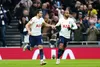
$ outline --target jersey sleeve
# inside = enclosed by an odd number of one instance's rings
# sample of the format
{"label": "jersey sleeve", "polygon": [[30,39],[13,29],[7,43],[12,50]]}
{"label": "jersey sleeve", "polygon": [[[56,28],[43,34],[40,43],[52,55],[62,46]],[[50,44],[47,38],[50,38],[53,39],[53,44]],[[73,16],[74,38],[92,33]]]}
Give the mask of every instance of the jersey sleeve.
{"label": "jersey sleeve", "polygon": [[74,20],[72,18],[70,22],[71,24],[71,29],[74,29],[72,30],[77,29],[77,26]]}
{"label": "jersey sleeve", "polygon": [[31,24],[35,22],[35,18],[33,18],[28,22]]}
{"label": "jersey sleeve", "polygon": [[60,26],[62,21],[61,18],[56,25],[56,26]]}
{"label": "jersey sleeve", "polygon": [[45,22],[43,18],[41,20],[43,24]]}

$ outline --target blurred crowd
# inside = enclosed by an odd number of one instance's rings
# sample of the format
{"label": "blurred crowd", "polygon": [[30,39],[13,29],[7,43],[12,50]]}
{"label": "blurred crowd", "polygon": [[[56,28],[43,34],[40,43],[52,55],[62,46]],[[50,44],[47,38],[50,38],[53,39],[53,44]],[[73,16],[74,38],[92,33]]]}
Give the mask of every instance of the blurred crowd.
{"label": "blurred crowd", "polygon": [[[35,13],[37,9],[42,9],[43,13],[43,17],[47,24],[48,23],[54,25],[58,22],[60,18],[63,18],[63,15],[65,10],[69,10],[70,12],[70,16],[76,23],[78,27],[78,29],[73,31],[72,30],[71,36],[72,34],[71,39],[73,41],[100,41],[100,0],[2,0],[6,2],[1,2],[2,4],[0,7],[0,26],[2,29],[2,35],[6,35],[4,34],[5,32],[5,24],[7,24],[10,28],[10,24],[12,16],[16,17],[16,19],[20,21],[19,22],[18,28],[20,32],[22,37],[21,38],[23,43],[24,39],[25,39],[26,43],[30,43],[29,42],[27,39],[27,32],[25,28],[25,26],[30,19],[34,16],[35,16],[36,13]],[[43,37],[47,37],[49,41],[50,40],[53,39],[57,39],[58,35],[52,35],[57,32],[56,31],[49,27],[42,27],[42,29]],[[3,36],[3,41],[5,40],[5,36]],[[11,13],[12,11],[13,13],[13,14]],[[26,39],[24,38],[26,37]]]}

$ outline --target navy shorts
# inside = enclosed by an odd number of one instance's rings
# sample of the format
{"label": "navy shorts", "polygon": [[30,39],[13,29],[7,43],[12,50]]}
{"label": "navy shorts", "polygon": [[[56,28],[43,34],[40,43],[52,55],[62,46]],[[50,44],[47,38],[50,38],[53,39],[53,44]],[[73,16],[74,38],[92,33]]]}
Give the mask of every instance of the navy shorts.
{"label": "navy shorts", "polygon": [[36,46],[41,45],[43,44],[42,35],[38,35],[40,36],[29,36],[29,40],[31,47],[35,47],[33,46],[38,45]]}
{"label": "navy shorts", "polygon": [[[71,40],[69,39],[68,39],[62,36],[60,36],[58,42],[58,44],[62,43],[64,44],[64,48],[66,48],[68,40],[69,41]],[[59,46],[60,45],[58,45],[58,46]]]}

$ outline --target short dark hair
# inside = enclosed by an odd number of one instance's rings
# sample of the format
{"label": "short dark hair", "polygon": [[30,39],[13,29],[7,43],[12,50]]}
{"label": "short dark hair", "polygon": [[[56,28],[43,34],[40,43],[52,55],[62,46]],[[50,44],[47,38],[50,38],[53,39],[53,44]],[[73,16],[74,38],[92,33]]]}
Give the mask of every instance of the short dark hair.
{"label": "short dark hair", "polygon": [[35,13],[36,15],[41,11],[43,11],[41,9],[37,9]]}

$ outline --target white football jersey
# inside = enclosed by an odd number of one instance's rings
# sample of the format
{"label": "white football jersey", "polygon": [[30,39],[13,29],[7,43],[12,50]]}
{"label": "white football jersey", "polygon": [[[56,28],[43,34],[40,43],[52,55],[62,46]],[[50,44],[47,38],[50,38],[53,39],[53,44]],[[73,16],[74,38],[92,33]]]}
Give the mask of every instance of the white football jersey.
{"label": "white football jersey", "polygon": [[68,19],[63,18],[61,19],[60,19],[58,23],[57,22],[56,26],[60,26],[61,24],[61,29],[59,33],[59,36],[62,36],[69,39],[71,35],[69,34],[71,34],[71,30],[68,29],[69,27],[74,30],[75,29],[77,29],[77,25],[76,24],[72,18],[68,18]]}
{"label": "white football jersey", "polygon": [[36,16],[32,18],[29,22],[31,25],[30,29],[31,28],[32,35],[35,36],[41,35],[41,30],[42,24],[44,21],[44,19],[43,18],[39,18],[39,20]]}

